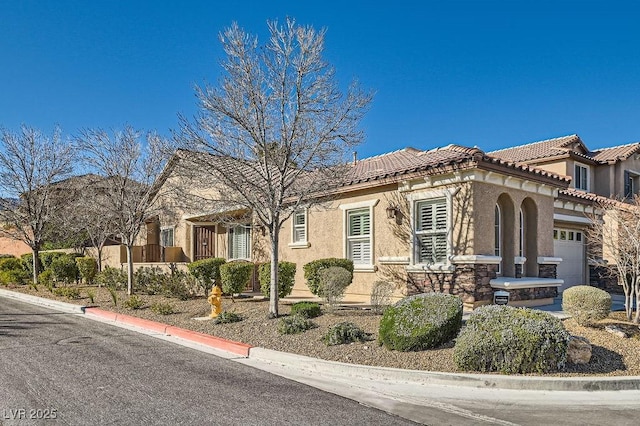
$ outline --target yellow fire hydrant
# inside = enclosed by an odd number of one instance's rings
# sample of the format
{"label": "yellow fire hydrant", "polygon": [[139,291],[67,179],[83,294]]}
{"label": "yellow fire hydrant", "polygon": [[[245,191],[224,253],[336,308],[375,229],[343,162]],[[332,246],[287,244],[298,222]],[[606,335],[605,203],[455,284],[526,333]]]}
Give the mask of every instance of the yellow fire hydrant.
{"label": "yellow fire hydrant", "polygon": [[216,285],[214,285],[209,296],[207,300],[212,306],[212,310],[209,318],[216,318],[220,314],[222,310],[221,306],[222,298],[222,292],[220,288]]}

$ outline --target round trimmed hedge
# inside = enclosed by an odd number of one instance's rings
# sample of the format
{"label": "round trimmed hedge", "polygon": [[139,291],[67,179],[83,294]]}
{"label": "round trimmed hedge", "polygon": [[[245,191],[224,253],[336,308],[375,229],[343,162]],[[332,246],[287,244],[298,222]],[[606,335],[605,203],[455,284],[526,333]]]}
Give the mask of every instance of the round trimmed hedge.
{"label": "round trimmed hedge", "polygon": [[[283,298],[291,294],[295,282],[296,264],[291,262],[283,261],[278,262],[278,297]],[[262,294],[266,297],[270,297],[271,271],[271,262],[261,264],[258,268],[258,275]]]}
{"label": "round trimmed hedge", "polygon": [[223,293],[231,295],[245,291],[248,285],[254,270],[254,264],[246,261],[233,261],[220,265],[220,273],[222,286],[221,287]]}
{"label": "round trimmed hedge", "polygon": [[353,276],[353,272],[354,268],[353,261],[349,259],[337,258],[327,258],[323,259],[318,259],[303,265],[304,275],[307,285],[312,293],[317,296],[321,296],[320,291],[321,280],[319,272],[323,269],[331,267],[342,267],[351,273],[351,279]]}
{"label": "round trimmed hedge", "polygon": [[564,311],[572,316],[577,323],[584,326],[589,326],[607,317],[611,310],[612,301],[610,294],[603,290],[592,286],[581,285],[568,288],[563,292],[562,305]]}
{"label": "round trimmed hedge", "polygon": [[503,305],[489,305],[477,309],[470,316],[458,337],[454,349],[454,362],[461,371],[498,372],[506,374],[545,373],[559,371],[565,366],[567,355],[567,348],[570,336],[559,319],[546,312]]}
{"label": "round trimmed hedge", "polygon": [[436,347],[454,338],[461,328],[463,307],[462,302],[458,296],[440,293],[427,293],[408,297],[401,300],[394,305],[386,309],[381,319],[379,329],[379,343],[383,345],[388,349],[402,351],[419,351]]}

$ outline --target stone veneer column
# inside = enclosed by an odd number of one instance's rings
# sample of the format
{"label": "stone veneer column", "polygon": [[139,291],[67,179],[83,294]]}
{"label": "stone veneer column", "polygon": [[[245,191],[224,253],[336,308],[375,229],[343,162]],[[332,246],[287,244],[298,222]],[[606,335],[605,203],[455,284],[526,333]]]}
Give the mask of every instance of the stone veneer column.
{"label": "stone veneer column", "polygon": [[557,257],[541,257],[543,256],[537,258],[539,268],[538,278],[557,278],[557,267],[560,262],[562,262],[562,259]]}
{"label": "stone veneer column", "polygon": [[455,267],[455,289],[462,299],[464,304],[468,307],[474,308],[480,305],[492,302],[494,289],[490,286],[490,281],[497,277],[497,271],[501,258],[497,256],[475,255],[467,255],[465,256],[454,256],[451,260]]}

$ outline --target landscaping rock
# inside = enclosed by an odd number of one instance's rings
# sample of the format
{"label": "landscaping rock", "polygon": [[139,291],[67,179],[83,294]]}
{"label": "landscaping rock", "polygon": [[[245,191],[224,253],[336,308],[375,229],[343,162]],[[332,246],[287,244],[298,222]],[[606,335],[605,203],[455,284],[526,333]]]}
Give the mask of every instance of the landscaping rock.
{"label": "landscaping rock", "polygon": [[591,358],[592,354],[592,346],[587,338],[578,336],[571,336],[568,346],[567,351],[567,362],[575,364],[588,364]]}
{"label": "landscaping rock", "polygon": [[613,334],[621,338],[626,338],[628,337],[626,333],[618,327],[611,325],[607,325],[609,326],[605,326],[605,330],[608,332]]}

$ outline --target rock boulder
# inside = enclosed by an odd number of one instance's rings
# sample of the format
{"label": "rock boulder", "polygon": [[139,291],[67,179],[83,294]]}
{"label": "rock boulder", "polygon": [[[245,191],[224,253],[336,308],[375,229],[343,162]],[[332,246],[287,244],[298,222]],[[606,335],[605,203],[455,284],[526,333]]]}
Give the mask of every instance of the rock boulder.
{"label": "rock boulder", "polygon": [[568,346],[567,353],[567,362],[575,364],[588,364],[590,360],[592,353],[592,346],[586,338],[578,336],[571,336]]}

